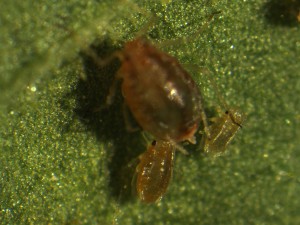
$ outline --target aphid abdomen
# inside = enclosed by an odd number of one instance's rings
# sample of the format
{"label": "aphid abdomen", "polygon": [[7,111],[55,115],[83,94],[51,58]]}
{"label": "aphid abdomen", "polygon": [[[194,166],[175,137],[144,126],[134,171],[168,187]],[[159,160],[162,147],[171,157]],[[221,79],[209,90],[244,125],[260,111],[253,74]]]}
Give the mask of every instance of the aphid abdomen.
{"label": "aphid abdomen", "polygon": [[241,112],[237,110],[232,109],[226,113],[221,117],[219,118],[209,127],[210,131],[210,139],[208,139],[205,135],[204,138],[204,151],[213,154],[218,155],[224,152],[225,152],[227,146],[236,134],[239,129],[244,121],[245,117]]}
{"label": "aphid abdomen", "polygon": [[125,100],[135,118],[143,129],[149,132],[157,138],[165,140],[172,140],[178,142],[192,138],[198,127],[201,117],[201,100],[199,91],[195,83],[188,73],[182,68],[176,59],[158,50],[143,40],[138,39],[127,44],[124,51],[124,58],[119,73],[123,80],[122,89]]}
{"label": "aphid abdomen", "polygon": [[141,155],[139,164],[137,167],[137,172],[136,185],[137,193],[139,197],[143,202],[150,203],[160,200],[166,191],[172,176],[173,164],[174,157],[175,151],[174,146],[168,142],[160,141],[158,142],[154,142],[143,155]]}

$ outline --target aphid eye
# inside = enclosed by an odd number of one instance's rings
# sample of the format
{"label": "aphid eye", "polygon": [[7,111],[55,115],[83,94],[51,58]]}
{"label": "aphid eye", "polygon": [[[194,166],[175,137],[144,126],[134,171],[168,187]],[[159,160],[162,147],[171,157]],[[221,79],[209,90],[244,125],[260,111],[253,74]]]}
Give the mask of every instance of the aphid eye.
{"label": "aphid eye", "polygon": [[228,111],[224,112],[227,114],[229,114],[231,121],[232,119],[233,124],[234,124],[239,127],[242,128],[242,125],[240,123],[236,122],[236,121],[233,115],[228,113],[230,112]]}
{"label": "aphid eye", "polygon": [[228,109],[226,112],[225,110],[225,114],[229,114],[229,113]]}
{"label": "aphid eye", "polygon": [[153,146],[155,146],[157,143],[155,139],[151,144]]}

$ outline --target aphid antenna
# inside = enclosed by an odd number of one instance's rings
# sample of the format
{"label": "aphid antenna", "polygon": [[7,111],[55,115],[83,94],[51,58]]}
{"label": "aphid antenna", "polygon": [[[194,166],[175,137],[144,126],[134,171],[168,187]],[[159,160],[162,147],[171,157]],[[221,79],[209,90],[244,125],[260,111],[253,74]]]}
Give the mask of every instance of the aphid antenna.
{"label": "aphid antenna", "polygon": [[216,11],[209,15],[206,21],[194,34],[188,36],[183,37],[179,37],[171,40],[164,40],[160,42],[155,43],[155,45],[157,45],[161,47],[161,48],[164,47],[173,46],[179,44],[193,42],[203,31],[207,29],[209,25],[215,16],[221,13],[221,11]]}
{"label": "aphid antenna", "polygon": [[207,69],[204,68],[203,71],[203,73],[207,74],[208,76],[209,81],[212,86],[220,104],[225,110],[225,113],[228,114],[234,124],[235,124],[241,128],[242,128],[241,124],[237,123],[234,118],[234,117],[231,112],[233,110],[229,110],[231,109],[224,98],[221,94],[218,86],[216,82],[214,77],[212,77],[211,73],[212,72]]}
{"label": "aphid antenna", "polygon": [[210,82],[213,87],[218,99],[218,100],[222,106],[225,110],[225,113],[228,114],[233,123],[240,127],[241,129],[242,127],[242,125],[236,122],[233,115],[232,114],[232,113],[230,109],[227,103],[223,97],[220,93],[219,89],[214,78],[211,75],[209,71],[209,75],[208,77]]}
{"label": "aphid antenna", "polygon": [[[207,18],[205,22],[194,34],[190,35],[187,37],[181,37],[170,40],[165,40],[160,42],[156,41],[154,41],[156,46],[163,47],[173,46],[179,43],[181,44],[183,42],[187,43],[191,42],[197,37],[205,30],[206,30],[209,25],[215,16],[221,13],[221,11],[218,11],[211,13]],[[150,19],[140,30],[136,32],[135,38],[145,38],[147,33],[148,32],[149,32],[151,26],[155,24],[158,20],[158,17],[154,14],[152,12],[152,14],[140,7],[136,4],[128,0],[120,0],[120,2],[125,2],[128,6],[134,10],[134,11],[139,12],[149,17],[150,17]]]}
{"label": "aphid antenna", "polygon": [[[159,18],[155,15],[140,7],[135,3],[131,1],[127,0],[120,0],[120,3],[124,4],[125,2],[126,4],[126,5],[134,11],[142,14],[148,16],[146,17],[150,17],[150,19],[142,28],[138,30],[134,36],[135,39],[140,38],[144,38],[149,30],[150,30],[150,27],[155,24],[158,19]],[[135,19],[129,19],[131,20],[135,23],[137,23],[136,19],[133,17]],[[132,11],[129,12],[132,13]]]}
{"label": "aphid antenna", "polygon": [[207,76],[209,80],[209,81],[211,84],[217,97],[220,104],[225,110],[229,112],[229,107],[226,101],[221,94],[219,90],[219,88],[214,77],[212,77],[211,73],[212,72],[206,69],[206,70],[203,72],[209,76]]}

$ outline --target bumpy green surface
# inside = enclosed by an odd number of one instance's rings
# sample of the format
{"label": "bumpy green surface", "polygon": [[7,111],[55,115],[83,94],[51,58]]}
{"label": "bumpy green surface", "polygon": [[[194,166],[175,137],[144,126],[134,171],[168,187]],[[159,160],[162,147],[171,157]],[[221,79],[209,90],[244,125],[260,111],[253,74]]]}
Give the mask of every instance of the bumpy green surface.
{"label": "bumpy green surface", "polygon": [[[0,224],[7,224],[231,224],[300,224],[300,186],[299,182],[300,160],[300,103],[299,99],[300,83],[300,31],[298,25],[275,24],[264,17],[265,1],[215,1],[211,3],[204,1],[166,1],[135,5],[127,1],[60,1],[22,1],[8,1],[0,3],[0,87],[1,91],[0,106],[1,125],[0,130]],[[217,158],[208,157],[201,153],[198,145],[188,147],[191,153],[188,157],[178,153],[175,162],[173,179],[167,194],[158,204],[144,205],[134,198],[124,186],[129,186],[133,174],[135,157],[145,150],[145,140],[139,132],[131,133],[126,132],[122,111],[121,93],[117,92],[116,100],[110,108],[102,107],[118,65],[114,63],[98,70],[92,60],[79,52],[95,41],[99,55],[106,55],[134,37],[147,21],[151,20],[155,14],[157,18],[148,30],[149,38],[158,41],[180,37],[192,37],[184,43],[177,43],[167,48],[162,41],[161,46],[185,64],[199,65],[211,71],[229,105],[237,106],[247,114],[247,121],[230,146],[228,154]],[[219,105],[212,87],[203,74],[193,71],[192,75],[202,88],[207,111],[212,111]],[[192,36],[202,25],[211,13],[219,10],[223,11],[197,37]]]}

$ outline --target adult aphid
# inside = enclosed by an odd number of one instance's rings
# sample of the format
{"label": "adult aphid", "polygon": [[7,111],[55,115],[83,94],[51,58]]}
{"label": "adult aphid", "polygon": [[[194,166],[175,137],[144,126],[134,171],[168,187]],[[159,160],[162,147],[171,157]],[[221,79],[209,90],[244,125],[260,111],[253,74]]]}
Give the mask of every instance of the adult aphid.
{"label": "adult aphid", "polygon": [[179,142],[187,140],[194,143],[194,135],[197,130],[201,120],[206,120],[205,112],[203,108],[201,95],[196,84],[190,75],[183,69],[175,58],[157,49],[151,45],[145,40],[140,38],[127,43],[120,57],[122,62],[121,68],[119,69],[117,77],[123,79],[122,87],[122,91],[125,101],[136,120],[143,129],[151,134],[157,139],[175,142]]}
{"label": "adult aphid", "polygon": [[[121,68],[117,71],[116,79],[122,79],[122,91],[125,102],[136,120],[143,130],[148,132],[153,135],[155,139],[168,141],[175,144],[183,141],[196,142],[194,136],[199,126],[199,122],[203,121],[205,132],[209,135],[206,115],[203,106],[203,100],[200,92],[196,84],[192,78],[188,73],[179,63],[177,59],[151,45],[149,41],[141,37],[135,39],[126,43],[123,50],[116,52],[104,61],[100,59],[92,52],[88,52],[100,66],[105,64],[113,58],[117,57],[121,62]],[[107,98],[107,103],[110,104],[114,93],[115,85],[113,85]],[[207,26],[209,21],[220,12],[216,12],[209,17],[209,19],[204,26]]]}

